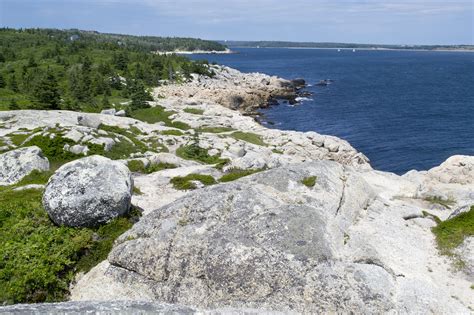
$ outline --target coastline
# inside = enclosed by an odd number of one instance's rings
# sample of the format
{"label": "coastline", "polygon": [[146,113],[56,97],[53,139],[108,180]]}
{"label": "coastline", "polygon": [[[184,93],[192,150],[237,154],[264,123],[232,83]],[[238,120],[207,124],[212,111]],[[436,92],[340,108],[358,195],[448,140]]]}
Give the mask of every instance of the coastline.
{"label": "coastline", "polygon": [[[71,288],[70,302],[59,305],[35,304],[0,307],[0,311],[18,308],[24,310],[83,306],[86,301],[104,301],[98,306],[92,303],[90,307],[122,307],[116,300],[126,301],[125,308],[138,301],[147,307],[157,301],[171,303],[168,307],[188,305],[201,309],[222,308],[255,309],[256,313],[266,311],[313,313],[336,312],[376,312],[382,310],[398,312],[408,309],[447,313],[464,313],[474,305],[470,298],[470,280],[463,272],[453,271],[449,258],[438,253],[432,230],[436,224],[432,217],[445,220],[466,204],[473,204],[474,157],[453,156],[437,168],[421,172],[414,171],[401,176],[372,169],[367,158],[342,139],[317,133],[269,129],[244,114],[261,106],[260,102],[295,91],[291,81],[258,73],[243,73],[227,67],[215,66],[216,77],[210,78],[194,75],[191,82],[155,87],[152,106],[169,115],[169,121],[148,122],[127,117],[66,111],[44,111],[32,110],[0,112],[0,139],[12,147],[11,133],[20,133],[27,138],[37,134],[48,136],[53,129],[56,135],[76,142],[75,148],[96,144],[115,144],[118,138],[130,143],[141,141],[151,151],[134,153],[118,161],[126,165],[133,161],[149,166],[170,163],[176,167],[150,173],[133,171],[133,185],[141,193],[132,195],[132,204],[143,210],[143,217],[127,232],[118,238],[107,258],[85,274],[78,274]],[[197,144],[206,155],[215,157],[211,163],[182,156],[181,149]],[[206,184],[197,180],[192,181],[194,189],[179,189],[173,183],[174,179],[187,177],[213,179]],[[220,179],[236,171],[247,172],[249,176],[226,182]],[[436,197],[453,200],[449,208],[430,202]],[[221,290],[243,286],[248,289],[240,292]],[[470,252],[463,247],[460,256],[469,258]],[[225,165],[215,165],[216,159],[227,159]]]}
{"label": "coastline", "polygon": [[184,51],[177,50],[173,51],[168,51],[162,52],[160,51],[154,52],[160,55],[164,55],[179,54],[183,55],[202,54],[232,54],[237,53],[227,48],[226,50],[222,51],[216,51],[214,50],[210,51],[204,50]]}
{"label": "coastline", "polygon": [[238,49],[243,49],[247,48],[256,49],[290,49],[313,50],[339,50],[343,51],[345,50],[352,51],[353,49],[357,50],[368,51],[413,51],[436,52],[466,52],[473,53],[474,49],[415,49],[379,48],[350,48],[346,47],[342,48],[322,47],[262,47],[234,46],[231,48]]}

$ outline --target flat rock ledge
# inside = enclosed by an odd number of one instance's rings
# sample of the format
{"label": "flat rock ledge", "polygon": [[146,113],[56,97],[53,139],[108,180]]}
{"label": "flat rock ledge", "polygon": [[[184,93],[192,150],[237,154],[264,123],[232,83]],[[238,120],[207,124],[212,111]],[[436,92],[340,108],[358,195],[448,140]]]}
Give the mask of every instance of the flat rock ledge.
{"label": "flat rock ledge", "polygon": [[283,313],[271,311],[250,309],[241,309],[225,308],[210,310],[205,310],[191,307],[172,304],[134,301],[113,301],[107,302],[85,301],[79,302],[48,303],[38,304],[21,304],[4,307],[0,307],[0,314],[35,314],[63,315],[102,314],[117,314],[121,315],[150,314],[205,314],[213,315],[224,314],[234,315],[243,314],[249,315],[256,314],[278,315]]}

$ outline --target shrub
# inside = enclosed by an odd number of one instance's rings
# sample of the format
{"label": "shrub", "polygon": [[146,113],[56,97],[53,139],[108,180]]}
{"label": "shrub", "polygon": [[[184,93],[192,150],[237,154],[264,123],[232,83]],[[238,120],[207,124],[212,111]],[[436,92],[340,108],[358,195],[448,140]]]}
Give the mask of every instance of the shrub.
{"label": "shrub", "polygon": [[[106,257],[117,237],[131,227],[136,218],[136,213],[125,218],[118,218],[103,226],[93,229],[83,229],[55,226],[48,217],[41,205],[42,190],[32,190],[14,191],[12,186],[0,187],[0,254],[0,303],[46,302],[61,301],[65,299],[68,293],[69,283],[73,280],[75,271],[87,271]],[[48,176],[47,174],[32,173],[20,183],[14,186],[29,183],[44,183]]]}
{"label": "shrub", "polygon": [[472,206],[469,211],[461,214],[451,219],[440,222],[437,226],[432,228],[433,233],[435,234],[438,247],[442,253],[447,254],[452,254],[451,250],[459,246],[463,242],[466,237],[474,236],[474,206]]}
{"label": "shrub", "polygon": [[150,123],[164,122],[166,126],[184,130],[192,129],[190,126],[183,122],[176,121],[172,121],[169,117],[176,113],[172,111],[166,111],[163,107],[159,106],[154,107],[136,110],[131,112],[131,117],[145,122]]}
{"label": "shrub", "polygon": [[217,164],[217,166],[222,166],[227,163],[228,163],[229,159],[221,159],[220,156],[210,156],[207,149],[202,148],[195,143],[189,145],[183,146],[176,150],[176,155],[184,159],[189,160],[193,160],[201,162],[207,164]]}
{"label": "shrub", "polygon": [[233,133],[232,132],[231,136],[236,139],[248,142],[256,145],[263,146],[267,146],[267,144],[262,140],[261,136],[256,134],[252,133],[238,131]]}
{"label": "shrub", "polygon": [[133,160],[128,162],[128,167],[132,172],[136,172],[146,174],[148,174],[166,169],[172,169],[178,167],[174,164],[168,163],[158,163],[154,164],[150,163],[147,167],[141,160]]}
{"label": "shrub", "polygon": [[228,127],[202,127],[197,129],[198,132],[209,133],[220,133],[234,131],[235,129]]}
{"label": "shrub", "polygon": [[234,181],[240,178],[254,174],[265,170],[263,169],[251,169],[247,170],[237,169],[233,169],[229,171],[219,179],[219,182],[229,182]]}
{"label": "shrub", "polygon": [[199,181],[206,186],[216,184],[215,180],[212,176],[208,175],[194,174],[190,174],[184,177],[176,177],[172,178],[170,182],[172,183],[174,188],[180,190],[190,190],[195,189],[197,188],[195,184],[191,181]]}
{"label": "shrub", "polygon": [[310,188],[314,187],[316,183],[317,177],[315,176],[305,177],[301,182],[302,184]]}
{"label": "shrub", "polygon": [[173,136],[183,136],[184,134],[184,133],[178,130],[165,130],[160,132],[162,135]]}

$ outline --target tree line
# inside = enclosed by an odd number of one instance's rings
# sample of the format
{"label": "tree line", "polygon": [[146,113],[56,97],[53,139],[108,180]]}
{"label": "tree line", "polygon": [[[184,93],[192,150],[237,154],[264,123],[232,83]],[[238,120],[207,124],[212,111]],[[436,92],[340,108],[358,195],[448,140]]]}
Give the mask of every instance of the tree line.
{"label": "tree line", "polygon": [[[206,61],[192,61],[182,56],[174,55],[160,55],[153,52],[161,44],[171,50],[183,48],[188,39],[174,39],[153,37],[139,37],[127,35],[104,34],[74,30],[32,29],[16,29],[2,28],[0,32],[0,109],[64,109],[96,112],[112,104],[121,105],[126,104],[133,110],[147,105],[146,101],[151,100],[149,88],[171,81],[186,81],[193,72],[212,77],[213,73]],[[188,43],[198,43],[206,47],[207,42],[194,39]]]}

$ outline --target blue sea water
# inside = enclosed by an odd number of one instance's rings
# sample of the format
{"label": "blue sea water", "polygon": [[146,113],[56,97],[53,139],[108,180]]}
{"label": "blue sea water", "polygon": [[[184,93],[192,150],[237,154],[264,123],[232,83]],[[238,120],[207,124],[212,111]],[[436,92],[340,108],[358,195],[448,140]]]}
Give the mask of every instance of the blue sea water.
{"label": "blue sea water", "polygon": [[[193,55],[194,59],[205,59],[232,67],[244,72],[261,72],[289,79],[304,78],[311,86],[305,89],[315,94],[309,99],[296,106],[281,104],[262,111],[268,121],[275,123],[270,128],[304,131],[315,131],[322,134],[334,135],[349,141],[354,147],[368,156],[374,168],[401,174],[412,169],[425,170],[437,165],[450,156],[457,154],[474,155],[474,53],[462,52],[398,51],[345,50],[303,49],[244,49],[234,48],[239,54],[223,55]],[[315,86],[321,79],[333,79],[333,83],[326,87]]]}

